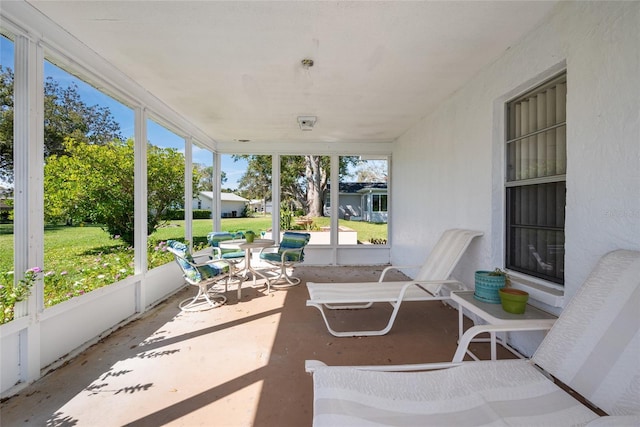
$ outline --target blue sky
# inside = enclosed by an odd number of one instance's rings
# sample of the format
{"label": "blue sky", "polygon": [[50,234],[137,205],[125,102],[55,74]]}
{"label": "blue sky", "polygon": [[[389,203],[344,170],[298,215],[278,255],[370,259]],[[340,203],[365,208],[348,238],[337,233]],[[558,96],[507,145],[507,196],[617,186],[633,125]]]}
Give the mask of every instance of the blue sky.
{"label": "blue sky", "polygon": [[[120,132],[125,139],[134,136],[134,115],[133,110],[101,92],[77,78],[45,60],[44,72],[46,77],[51,77],[65,87],[75,83],[78,87],[78,92],[84,102],[88,105],[96,105],[108,107],[115,120],[120,126]],[[147,126],[148,139],[154,145],[167,148],[174,148],[184,153],[184,139],[149,119]],[[227,178],[224,188],[237,188],[237,182],[243,174],[247,165],[245,161],[234,162],[229,155],[222,155],[222,170],[226,172]],[[3,67],[14,69],[14,52],[13,43],[4,36],[0,36],[0,62]],[[194,146],[193,151],[193,161],[210,167],[213,161],[211,152]]]}

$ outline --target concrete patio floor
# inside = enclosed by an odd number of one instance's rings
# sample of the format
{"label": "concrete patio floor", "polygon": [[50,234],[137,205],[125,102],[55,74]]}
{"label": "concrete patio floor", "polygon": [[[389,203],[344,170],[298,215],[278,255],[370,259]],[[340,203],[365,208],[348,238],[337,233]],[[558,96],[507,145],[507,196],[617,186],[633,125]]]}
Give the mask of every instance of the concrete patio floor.
{"label": "concrete patio floor", "polygon": [[[227,304],[219,308],[197,313],[182,313],[177,309],[178,302],[195,293],[195,288],[187,287],[140,318],[124,326],[64,365],[1,404],[0,425],[5,426],[152,426],[165,425],[188,426],[310,426],[312,418],[312,379],[304,370],[305,359],[317,359],[331,365],[370,364],[399,364],[450,360],[456,348],[458,311],[439,302],[404,303],[391,333],[380,337],[336,338],[328,333],[320,314],[315,308],[304,306],[308,295],[304,282],[369,281],[377,279],[381,268],[365,267],[322,267],[300,266],[294,274],[303,280],[299,286],[266,294],[266,287],[251,288],[251,281],[244,282],[241,301],[237,300],[235,287],[229,287]],[[339,312],[333,316],[339,326],[358,328],[360,324],[368,328],[385,325],[391,309],[390,305],[380,305],[368,310]],[[489,349],[476,346],[473,350],[486,357]]]}

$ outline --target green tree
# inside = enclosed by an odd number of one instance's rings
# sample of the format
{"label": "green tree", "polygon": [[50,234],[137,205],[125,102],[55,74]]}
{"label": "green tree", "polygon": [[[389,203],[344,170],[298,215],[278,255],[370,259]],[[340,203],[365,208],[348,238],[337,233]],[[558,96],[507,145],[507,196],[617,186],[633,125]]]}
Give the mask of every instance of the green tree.
{"label": "green tree", "polygon": [[271,186],[272,182],[271,175],[271,161],[272,157],[269,155],[252,156],[246,155],[233,155],[232,158],[236,161],[243,159],[248,162],[248,166],[247,170],[240,179],[238,183],[238,187],[240,191],[240,195],[248,199],[261,199],[263,202],[263,206],[266,206],[267,200],[271,200]]}
{"label": "green tree", "polygon": [[[44,148],[45,158],[51,155],[60,155],[65,154],[65,138],[72,138],[77,141],[100,145],[106,144],[116,139],[122,139],[120,132],[120,127],[110,112],[109,108],[97,105],[89,106],[81,98],[76,84],[65,87],[49,76],[44,83]],[[14,80],[14,72],[9,68],[0,66],[0,178],[8,182],[13,182],[13,136],[14,98],[13,94]]]}
{"label": "green tree", "polygon": [[[298,208],[303,210],[306,215],[317,217],[322,216],[327,185],[330,175],[330,156],[302,155],[289,155],[281,157],[280,185],[282,201],[293,203]],[[262,191],[265,199],[270,196],[272,170],[271,165],[271,156],[265,155],[243,155],[233,157],[239,159],[245,159],[248,163],[247,170],[239,182],[239,188],[244,191],[248,191],[247,195],[252,197],[252,191]],[[339,175],[346,175],[349,165],[354,165],[359,157],[347,156],[340,156]]]}
{"label": "green tree", "polygon": [[[54,154],[48,158],[45,165],[44,199],[45,203],[45,220],[49,222],[78,222],[89,221],[99,224],[112,236],[120,236],[126,243],[133,244],[134,232],[134,148],[133,139],[125,142],[117,140],[101,145],[95,145],[67,138],[63,143],[65,155]],[[184,155],[172,148],[162,148],[148,144],[148,201],[147,233],[151,235],[162,223],[163,214],[170,208],[184,205],[184,190],[183,181],[185,162]],[[193,183],[195,195],[199,191],[197,178],[195,172]]]}
{"label": "green tree", "polygon": [[357,182],[387,182],[388,178],[388,174],[387,161],[383,160],[370,160],[366,161],[362,161],[358,162],[355,172]]}
{"label": "green tree", "polygon": [[[214,170],[213,166],[205,166],[201,164],[194,163],[194,174],[198,173],[198,179],[200,191],[213,191],[213,180]],[[223,170],[221,173],[221,184],[226,183],[227,179],[226,174]]]}

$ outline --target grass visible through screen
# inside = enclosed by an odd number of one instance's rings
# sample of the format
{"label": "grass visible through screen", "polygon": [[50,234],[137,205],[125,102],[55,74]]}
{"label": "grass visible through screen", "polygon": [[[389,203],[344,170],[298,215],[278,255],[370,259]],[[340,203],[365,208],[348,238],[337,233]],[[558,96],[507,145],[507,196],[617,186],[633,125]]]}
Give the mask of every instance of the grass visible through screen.
{"label": "grass visible through screen", "polygon": [[[120,240],[110,238],[100,227],[91,225],[82,227],[46,226],[44,236],[45,260],[43,268],[45,284],[45,306],[51,306],[70,298],[115,282],[133,274],[133,248],[129,247]],[[171,255],[163,249],[163,242],[169,239],[184,240],[184,221],[173,221],[149,236],[149,269],[173,260]],[[221,220],[221,230],[233,232],[251,230],[257,234],[261,231],[271,229],[271,216],[261,216],[253,218],[226,218]],[[360,241],[369,241],[373,239],[387,240],[387,225],[362,222],[340,220],[340,226],[345,226],[356,230]],[[11,271],[13,264],[13,228],[11,224],[0,224],[0,271]],[[212,220],[193,220],[193,243],[195,248],[207,247],[206,235],[213,229]],[[312,229],[329,226],[330,218],[314,218]]]}

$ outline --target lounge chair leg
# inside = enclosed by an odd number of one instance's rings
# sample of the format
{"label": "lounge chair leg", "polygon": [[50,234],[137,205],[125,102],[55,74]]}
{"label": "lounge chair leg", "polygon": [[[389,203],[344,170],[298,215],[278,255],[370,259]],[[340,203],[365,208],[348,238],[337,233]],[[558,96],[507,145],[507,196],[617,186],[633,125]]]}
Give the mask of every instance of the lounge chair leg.
{"label": "lounge chair leg", "polygon": [[370,331],[335,331],[330,325],[323,308],[323,304],[318,304],[307,301],[307,306],[311,306],[315,307],[320,311],[329,332],[336,337],[346,337],[369,336],[379,336],[387,334],[393,326],[395,320],[401,304],[401,300],[399,301],[390,303],[394,308],[387,324],[383,329]]}

